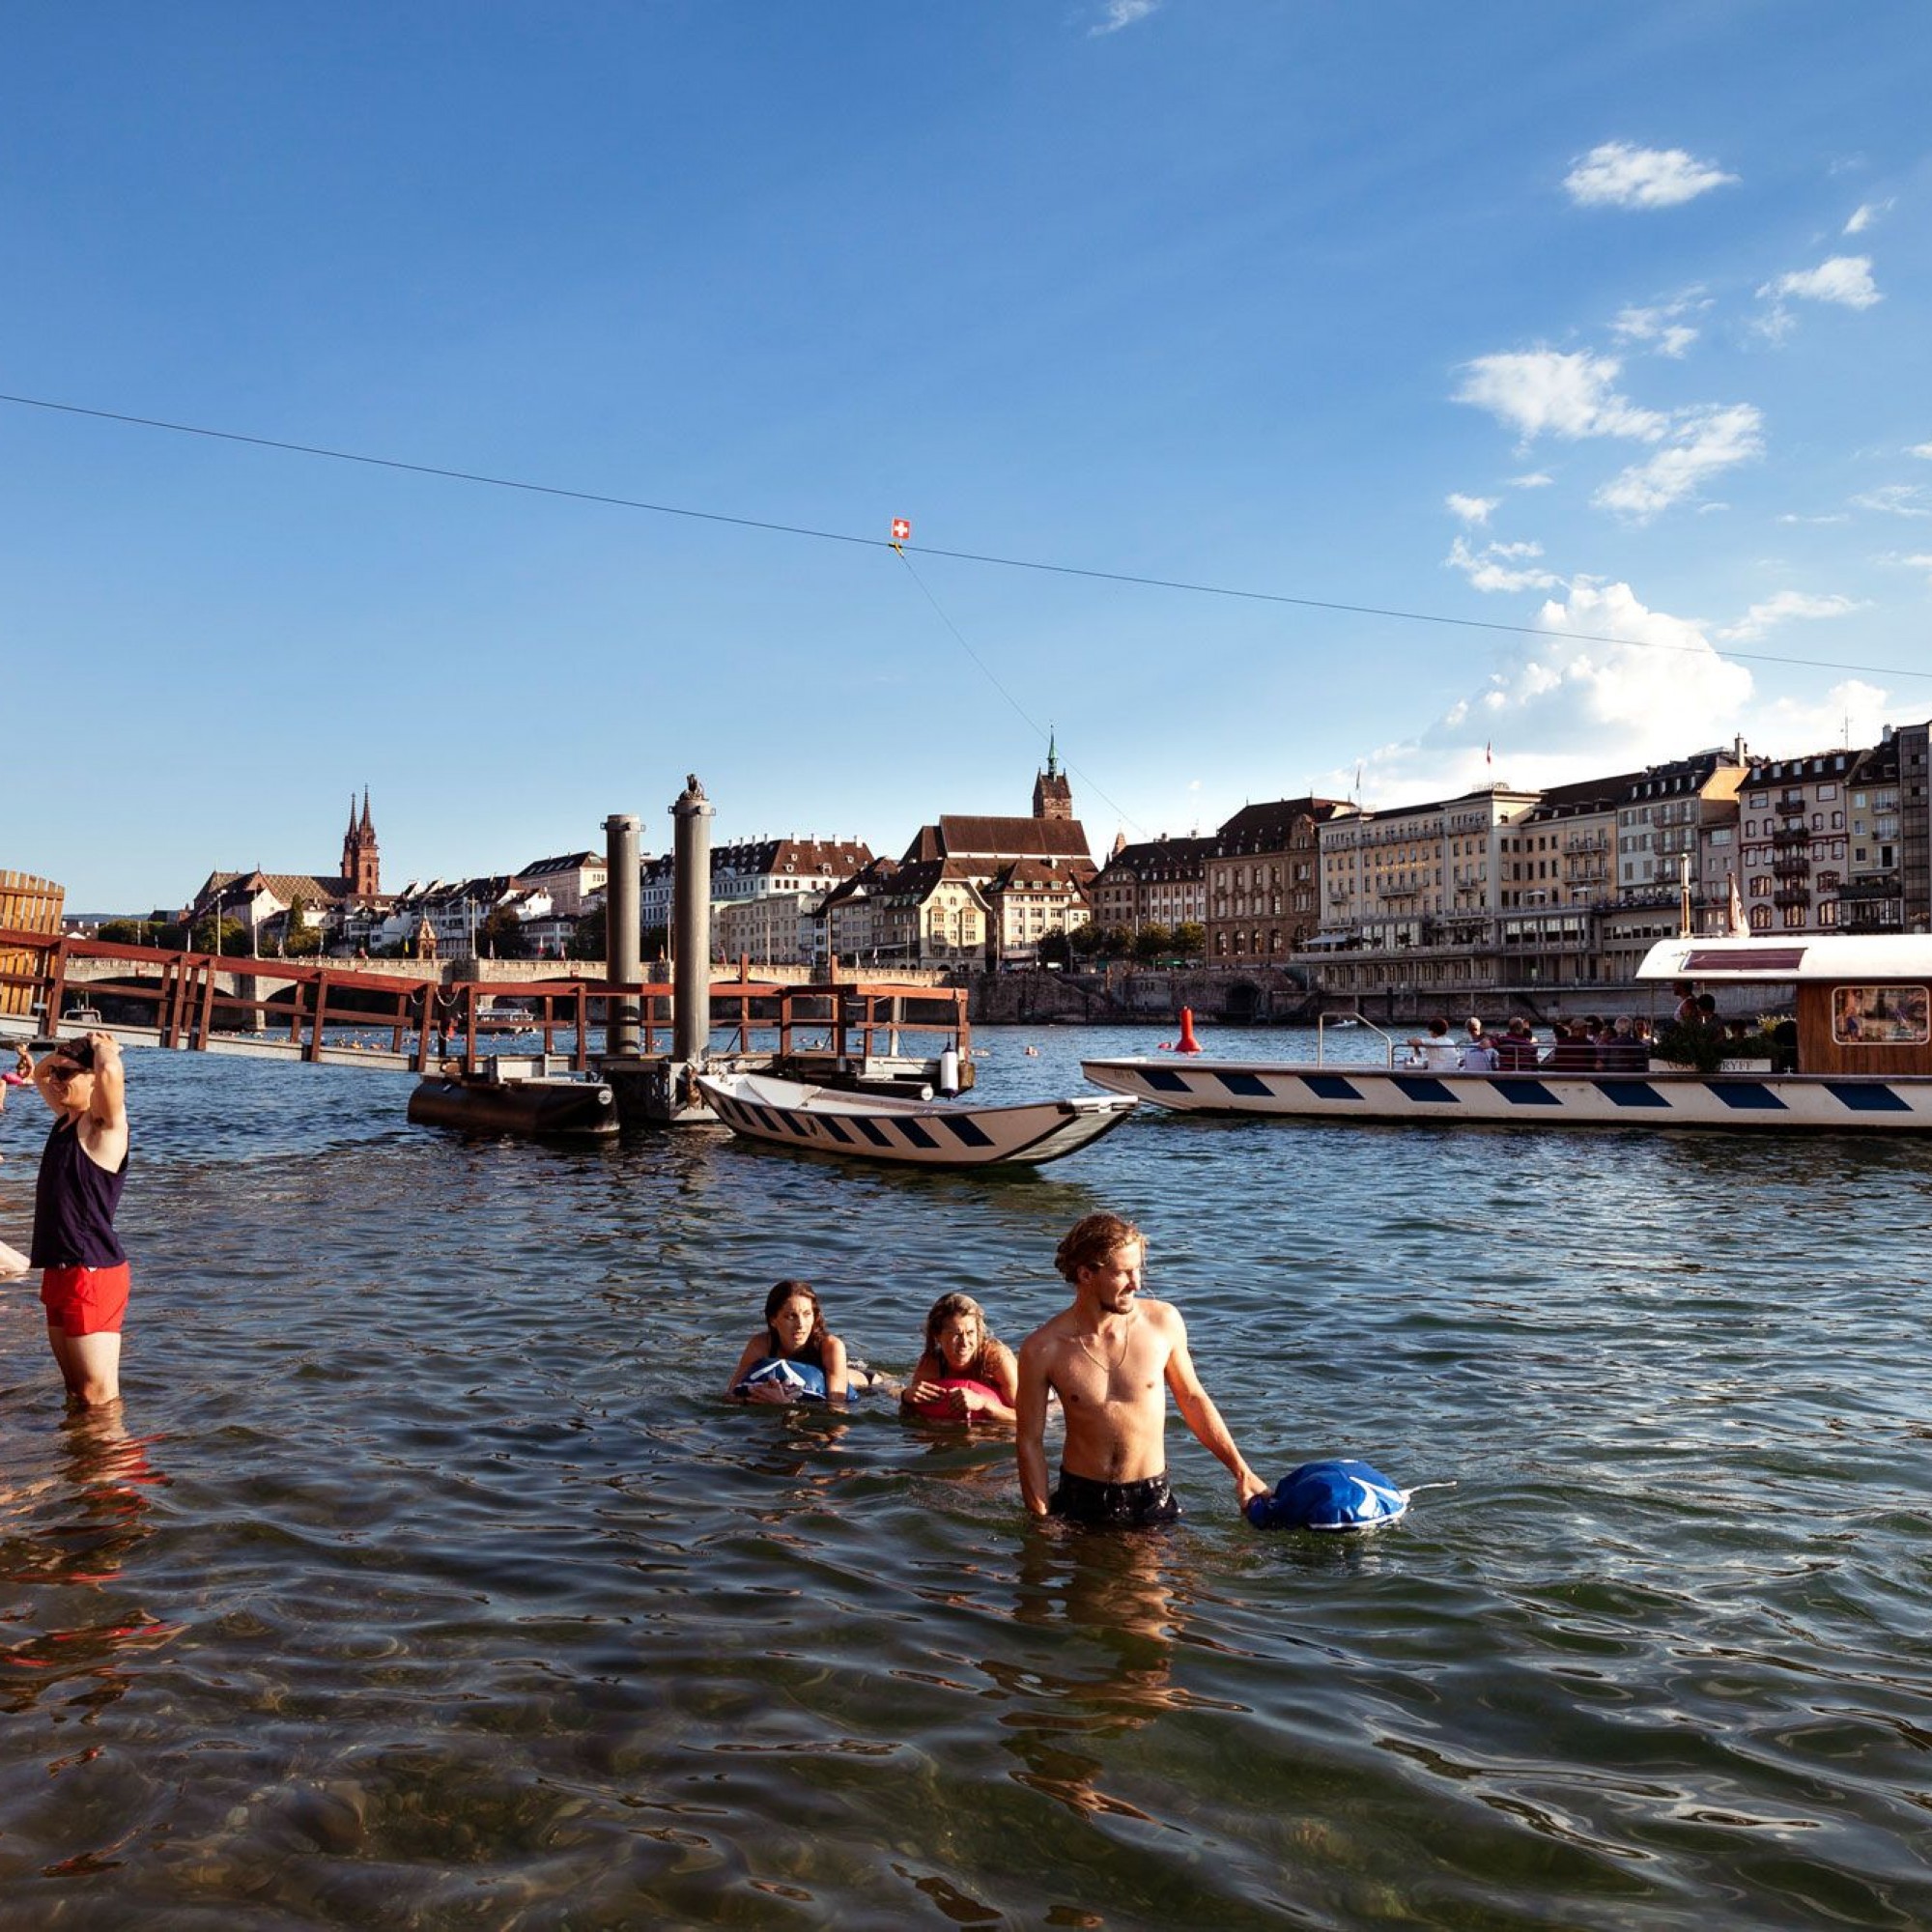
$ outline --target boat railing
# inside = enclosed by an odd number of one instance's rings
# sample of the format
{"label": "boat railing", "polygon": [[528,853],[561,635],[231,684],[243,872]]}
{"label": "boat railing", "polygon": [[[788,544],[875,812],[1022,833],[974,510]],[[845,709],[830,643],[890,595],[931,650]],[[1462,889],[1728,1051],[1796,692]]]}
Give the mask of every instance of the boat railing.
{"label": "boat railing", "polygon": [[1358,1014],[1331,1014],[1324,1011],[1318,1015],[1317,1027],[1318,1037],[1317,1065],[1325,1065],[1325,1032],[1331,1021],[1339,1026],[1365,1027],[1378,1036],[1385,1045],[1388,1066],[1392,1069],[1395,1065],[1396,1038],[1364,1015]]}

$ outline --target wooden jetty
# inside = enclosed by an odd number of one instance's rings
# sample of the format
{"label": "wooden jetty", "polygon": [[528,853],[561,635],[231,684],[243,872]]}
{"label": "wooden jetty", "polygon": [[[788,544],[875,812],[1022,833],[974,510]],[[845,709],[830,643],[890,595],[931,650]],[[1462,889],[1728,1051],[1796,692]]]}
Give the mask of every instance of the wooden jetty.
{"label": "wooden jetty", "polygon": [[[442,978],[427,964],[418,980],[373,973],[344,959],[308,961],[175,951],[0,925],[0,1037],[71,1037],[98,1026],[127,1045],[475,1077],[507,1059],[541,1057],[548,1071],[600,1072],[623,1093],[668,1065],[674,1023],[674,986],[652,979],[616,983],[589,975],[514,983]],[[821,1084],[931,1085],[947,1049],[956,1056],[960,1087],[973,1079],[965,990],[891,982],[841,981],[791,984],[750,978],[741,962],[737,978],[709,981],[710,1055],[716,1061]],[[637,1049],[617,1055],[597,1044],[618,1004],[637,1014]],[[499,999],[531,1016],[526,1035],[493,1031],[489,1016]],[[77,1007],[104,1011],[105,1019],[76,1018]],[[526,1037],[532,1045],[520,1055],[508,1043]]]}

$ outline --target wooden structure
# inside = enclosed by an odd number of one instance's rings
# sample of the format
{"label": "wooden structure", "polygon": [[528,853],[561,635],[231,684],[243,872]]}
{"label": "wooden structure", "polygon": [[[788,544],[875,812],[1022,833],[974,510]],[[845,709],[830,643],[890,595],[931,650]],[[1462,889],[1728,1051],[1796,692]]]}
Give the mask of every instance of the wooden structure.
{"label": "wooden structure", "polygon": [[[125,975],[88,976],[84,1000],[119,1015],[131,1006],[137,1016],[106,1024],[126,1043],[427,1071],[454,1066],[473,1075],[497,1056],[479,1045],[493,1002],[509,993],[542,1037],[543,1054],[582,1072],[603,1058],[591,1049],[611,1004],[636,1003],[641,1059],[668,1055],[673,1034],[673,987],[666,982],[563,978],[507,986],[492,980],[398,980],[341,961],[301,961],[195,952],[64,936],[53,930],[0,925],[0,1014],[18,1014],[46,1037],[80,1031],[62,1017],[71,1006],[70,964],[80,959],[126,968]],[[861,1078],[906,1058],[905,1046],[939,1036],[925,1060],[952,1046],[959,1056],[962,1084],[971,1084],[970,1047],[965,990],[895,983],[788,985],[744,978],[710,984],[711,1032],[730,1036],[712,1049],[726,1058],[765,1060],[775,1070],[819,1079]],[[388,1041],[344,1038],[344,1030],[389,1036]]]}
{"label": "wooden structure", "polygon": [[[65,889],[52,882],[23,873],[0,870],[0,930],[28,934],[36,943],[60,934]],[[32,1015],[32,970],[37,954],[33,950],[12,947],[0,940],[0,1015]]]}

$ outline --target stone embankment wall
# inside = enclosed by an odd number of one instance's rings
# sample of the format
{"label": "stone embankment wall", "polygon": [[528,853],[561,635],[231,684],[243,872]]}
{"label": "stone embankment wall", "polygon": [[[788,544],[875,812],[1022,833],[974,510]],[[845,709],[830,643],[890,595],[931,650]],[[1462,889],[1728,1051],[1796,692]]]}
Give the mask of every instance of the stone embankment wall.
{"label": "stone embankment wall", "polygon": [[1185,1007],[1203,1023],[1268,1025],[1311,1024],[1318,1014],[1358,1012],[1378,1024],[1416,1025],[1439,1014],[1457,1024],[1472,1012],[1493,1022],[1519,1012],[1540,1024],[1563,1016],[1668,1013],[1676,999],[1667,986],[1637,984],[1501,987],[1442,993],[1406,990],[1353,999],[1323,993],[1317,979],[1305,985],[1300,975],[1277,969],[1151,972],[1117,967],[1092,973],[1029,972],[972,976],[970,1016],[974,1024],[1091,1023],[1171,1025]]}

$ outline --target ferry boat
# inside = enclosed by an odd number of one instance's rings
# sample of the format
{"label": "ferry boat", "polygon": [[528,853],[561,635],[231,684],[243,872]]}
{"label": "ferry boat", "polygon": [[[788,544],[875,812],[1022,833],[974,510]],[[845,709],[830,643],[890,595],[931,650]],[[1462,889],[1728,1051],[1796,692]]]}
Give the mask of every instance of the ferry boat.
{"label": "ferry boat", "polygon": [[1920,935],[1674,938],[1655,946],[1636,972],[1640,982],[1691,981],[1701,989],[1763,984],[1777,1007],[1796,1015],[1785,1065],[1771,1058],[1727,1061],[1710,1073],[1656,1062],[1646,1071],[1440,1071],[1398,1065],[1398,1043],[1387,1036],[1386,1064],[1330,1060],[1320,1045],[1312,1064],[1171,1057],[1083,1061],[1086,1076],[1102,1088],[1172,1110],[1331,1121],[1553,1126],[1719,1127],[1736,1130],[1932,1131],[1932,938]]}
{"label": "ferry boat", "polygon": [[1134,1100],[1107,1094],[1001,1106],[980,1106],[828,1089],[743,1071],[699,1075],[696,1085],[719,1118],[738,1135],[798,1149],[867,1160],[934,1167],[1036,1165],[1069,1154],[1113,1129],[1134,1110]]}

